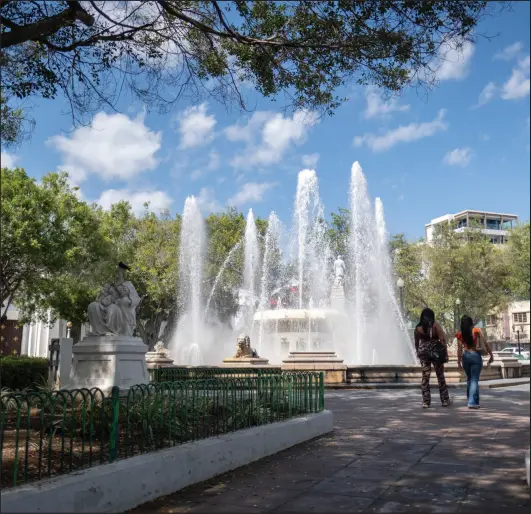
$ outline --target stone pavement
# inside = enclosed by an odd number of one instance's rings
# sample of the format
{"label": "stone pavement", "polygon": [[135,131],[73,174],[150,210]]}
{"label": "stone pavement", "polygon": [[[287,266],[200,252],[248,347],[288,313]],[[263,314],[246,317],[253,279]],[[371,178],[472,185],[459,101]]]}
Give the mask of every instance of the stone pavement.
{"label": "stone pavement", "polygon": [[334,391],[326,394],[326,408],[334,411],[335,429],[333,433],[297,446],[270,457],[139,507],[131,512],[190,513],[259,513],[266,512],[319,513],[354,512],[383,513],[413,512],[468,513],[524,513],[530,510],[530,494],[525,479],[524,456],[530,443],[529,386],[482,390],[482,408],[476,411],[467,409],[463,390],[452,391],[454,406],[443,408],[435,395],[430,409],[421,409],[420,391],[400,390]]}

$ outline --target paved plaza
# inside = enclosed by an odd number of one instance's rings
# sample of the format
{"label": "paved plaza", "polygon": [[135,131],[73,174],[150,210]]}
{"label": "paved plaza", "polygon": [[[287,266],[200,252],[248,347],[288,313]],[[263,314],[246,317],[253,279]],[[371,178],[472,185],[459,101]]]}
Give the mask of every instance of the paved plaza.
{"label": "paved plaza", "polygon": [[430,410],[421,409],[420,391],[404,390],[330,391],[326,398],[326,408],[333,411],[335,420],[334,432],[221,476],[144,505],[131,512],[190,513],[259,513],[263,512],[332,513],[337,511],[379,513],[412,512],[452,513],[456,512],[511,513],[530,512],[530,494],[525,480],[524,453],[529,446],[530,430],[529,408],[530,390],[528,386],[482,390],[482,410],[467,410],[463,390],[451,390],[455,405],[443,409],[435,396]]}

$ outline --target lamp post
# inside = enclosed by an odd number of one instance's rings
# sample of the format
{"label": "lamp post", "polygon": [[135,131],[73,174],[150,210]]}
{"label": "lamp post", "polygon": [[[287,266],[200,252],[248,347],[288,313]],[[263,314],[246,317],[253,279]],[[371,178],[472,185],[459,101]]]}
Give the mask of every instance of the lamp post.
{"label": "lamp post", "polygon": [[402,278],[398,278],[397,282],[396,284],[399,291],[400,306],[402,314],[403,316],[404,314],[404,281]]}
{"label": "lamp post", "polygon": [[459,308],[461,301],[459,298],[456,298],[455,302],[456,308],[455,325],[455,329],[459,328],[458,327],[459,319]]}
{"label": "lamp post", "polygon": [[514,323],[512,327],[514,333],[515,331],[517,335],[518,350],[518,354],[521,355],[520,336],[519,338],[520,332],[520,327],[515,327]]}

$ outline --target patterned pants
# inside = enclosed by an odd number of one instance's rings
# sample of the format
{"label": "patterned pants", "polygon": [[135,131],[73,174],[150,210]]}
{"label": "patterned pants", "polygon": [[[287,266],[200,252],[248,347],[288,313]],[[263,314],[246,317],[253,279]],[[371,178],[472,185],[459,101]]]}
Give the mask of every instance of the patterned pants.
{"label": "patterned pants", "polygon": [[442,402],[449,402],[449,394],[444,375],[444,364],[432,363],[428,361],[421,361],[422,371],[422,379],[421,386],[423,402],[429,405],[431,404],[430,379],[432,365],[433,365],[438,381],[440,398]]}

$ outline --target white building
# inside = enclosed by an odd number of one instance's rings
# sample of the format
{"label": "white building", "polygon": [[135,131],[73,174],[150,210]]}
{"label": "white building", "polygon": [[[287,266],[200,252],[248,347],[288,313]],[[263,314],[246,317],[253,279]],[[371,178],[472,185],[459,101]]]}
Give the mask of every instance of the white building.
{"label": "white building", "polygon": [[531,319],[530,314],[530,300],[513,302],[505,311],[492,313],[486,317],[486,330],[488,339],[493,342],[504,343],[500,346],[516,346],[519,339],[522,348],[529,349],[530,337],[530,323]]}
{"label": "white building", "polygon": [[6,313],[6,317],[0,325],[0,352],[5,355],[10,354],[27,355],[33,357],[48,358],[48,347],[52,338],[66,337],[67,332],[66,321],[60,320],[51,325],[47,323],[40,322],[23,325],[19,322],[19,313],[15,306],[10,305]]}
{"label": "white building", "polygon": [[427,243],[433,240],[435,227],[440,224],[453,222],[456,226],[455,231],[459,232],[463,232],[471,227],[480,228],[481,232],[490,237],[493,244],[503,244],[508,241],[509,231],[518,220],[518,216],[511,214],[498,213],[486,211],[465,210],[455,214],[447,214],[438,218],[432,219],[430,223],[425,225],[425,236]]}

